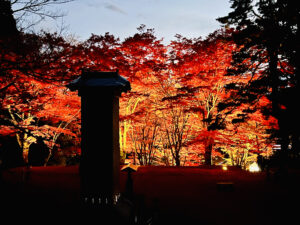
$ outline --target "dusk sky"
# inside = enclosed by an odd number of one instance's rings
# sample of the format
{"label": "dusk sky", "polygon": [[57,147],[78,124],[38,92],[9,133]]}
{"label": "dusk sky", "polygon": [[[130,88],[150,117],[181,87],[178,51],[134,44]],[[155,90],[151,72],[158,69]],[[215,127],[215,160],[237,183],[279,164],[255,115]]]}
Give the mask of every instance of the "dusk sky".
{"label": "dusk sky", "polygon": [[[66,15],[63,20],[68,32],[74,35],[81,40],[87,39],[92,33],[101,35],[108,32],[123,40],[123,39],[136,33],[137,29],[141,24],[145,24],[147,28],[154,28],[157,38],[164,38],[165,43],[175,39],[174,36],[179,33],[185,37],[193,38],[201,36],[205,37],[216,29],[220,28],[220,24],[216,20],[217,17],[225,16],[231,11],[229,0],[75,0],[75,1],[59,6],[60,11],[64,12]],[[46,29],[53,27],[59,27],[60,21],[55,23],[48,21],[39,25]]]}

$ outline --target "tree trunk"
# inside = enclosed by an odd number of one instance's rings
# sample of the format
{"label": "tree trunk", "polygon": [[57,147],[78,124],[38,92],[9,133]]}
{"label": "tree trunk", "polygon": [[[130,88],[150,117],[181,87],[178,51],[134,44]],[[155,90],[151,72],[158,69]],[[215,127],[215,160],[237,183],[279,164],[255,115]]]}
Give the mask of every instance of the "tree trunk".
{"label": "tree trunk", "polygon": [[207,165],[212,165],[212,149],[213,145],[210,143],[206,145],[205,148],[205,160],[204,164]]}
{"label": "tree trunk", "polygon": [[[293,139],[292,146],[294,152],[295,150],[297,157],[300,157],[300,133],[299,129],[300,119],[299,115],[300,111],[300,107],[295,107],[296,112],[294,118],[292,118],[296,120],[295,123],[292,136],[293,134],[292,141]],[[295,67],[296,87],[296,95],[294,96],[300,96],[300,62],[299,57],[300,59],[300,44],[298,43],[294,46],[296,47],[295,62]],[[300,22],[299,15],[298,13],[297,27],[296,38],[297,42],[299,42],[300,38]]]}
{"label": "tree trunk", "polygon": [[0,38],[5,37],[10,37],[16,35],[18,32],[16,24],[16,20],[14,19],[13,14],[11,7],[11,2],[9,1],[0,1],[0,15],[1,25],[0,34]]}
{"label": "tree trunk", "polygon": [[23,149],[22,150],[23,158],[25,165],[28,165],[28,157],[30,144],[29,144],[25,142],[24,144],[23,142]]}
{"label": "tree trunk", "polygon": [[175,161],[176,166],[180,166],[180,159],[181,158],[177,157],[176,156]]}
{"label": "tree trunk", "polygon": [[269,69],[270,73],[269,75],[271,79],[272,93],[271,91],[272,108],[272,112],[273,116],[279,120],[280,118],[279,98],[279,79],[277,70],[278,58],[277,53],[274,49],[270,47],[268,50],[269,54]]}
{"label": "tree trunk", "polygon": [[269,66],[270,76],[272,84],[271,101],[272,99],[272,115],[278,120],[279,130],[278,136],[280,145],[281,145],[280,156],[280,169],[286,168],[285,167],[287,162],[288,140],[289,132],[287,129],[287,125],[285,120],[285,116],[281,111],[279,105],[279,78],[277,66],[278,63],[277,46],[272,46],[268,48],[269,58]]}

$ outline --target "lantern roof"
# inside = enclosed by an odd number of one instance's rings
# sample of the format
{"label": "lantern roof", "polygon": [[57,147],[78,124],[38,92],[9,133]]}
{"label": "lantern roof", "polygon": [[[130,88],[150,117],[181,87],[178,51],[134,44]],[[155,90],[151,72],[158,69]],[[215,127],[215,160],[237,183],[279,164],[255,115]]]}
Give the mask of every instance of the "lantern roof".
{"label": "lantern roof", "polygon": [[136,165],[130,164],[126,164],[128,165],[124,165],[121,169],[121,171],[125,171],[136,172],[138,170],[138,166]]}
{"label": "lantern roof", "polygon": [[67,86],[71,91],[79,90],[83,88],[95,88],[99,87],[108,88],[114,88],[119,90],[122,92],[126,92],[130,90],[131,89],[130,82],[126,79],[124,77],[120,76],[118,70],[115,72],[104,72],[94,71],[90,72],[90,71],[87,72],[83,71],[81,76],[74,80],[70,82]]}

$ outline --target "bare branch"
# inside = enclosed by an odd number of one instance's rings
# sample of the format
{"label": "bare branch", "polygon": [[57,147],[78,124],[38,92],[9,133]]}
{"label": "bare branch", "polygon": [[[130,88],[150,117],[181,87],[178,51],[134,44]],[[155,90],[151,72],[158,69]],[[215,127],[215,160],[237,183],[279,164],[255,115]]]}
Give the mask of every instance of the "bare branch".
{"label": "bare branch", "polygon": [[[27,1],[17,0],[13,0],[15,1],[11,1],[12,11],[13,14],[18,24],[18,26],[23,25],[23,23],[27,24],[24,29],[27,29],[34,26],[47,18],[56,19],[63,17],[65,14],[56,10],[56,12],[49,8],[58,5],[65,4],[73,1],[75,0],[31,0]],[[28,21],[30,20],[35,20],[33,21]]]}

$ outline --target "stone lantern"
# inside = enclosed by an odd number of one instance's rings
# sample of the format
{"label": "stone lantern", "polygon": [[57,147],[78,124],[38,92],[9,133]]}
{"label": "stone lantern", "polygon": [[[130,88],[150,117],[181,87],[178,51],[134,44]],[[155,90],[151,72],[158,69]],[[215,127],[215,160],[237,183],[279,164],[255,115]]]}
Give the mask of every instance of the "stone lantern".
{"label": "stone lantern", "polygon": [[119,195],[120,152],[119,143],[119,98],[122,92],[126,92],[131,89],[130,84],[126,79],[119,75],[118,71],[114,72],[82,72],[82,75],[68,84],[67,87],[72,91],[78,90],[78,94],[81,98],[81,133],[82,137],[81,144],[81,159],[79,169],[81,184],[81,195],[84,202],[88,204],[105,205],[112,205],[116,203]]}

